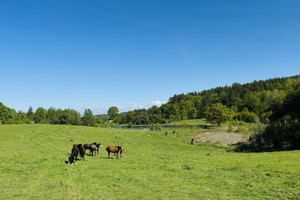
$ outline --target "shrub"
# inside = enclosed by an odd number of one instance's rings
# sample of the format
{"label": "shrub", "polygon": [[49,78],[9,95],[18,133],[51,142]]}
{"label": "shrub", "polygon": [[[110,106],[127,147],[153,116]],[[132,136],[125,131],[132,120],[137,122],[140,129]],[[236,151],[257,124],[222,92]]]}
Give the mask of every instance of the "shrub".
{"label": "shrub", "polygon": [[289,150],[300,149],[300,125],[298,121],[287,119],[271,122],[264,130],[261,128],[257,129],[256,133],[250,137],[248,143],[243,143],[238,145],[235,151],[261,151],[284,150]]}
{"label": "shrub", "polygon": [[256,123],[260,120],[259,119],[255,113],[247,111],[243,111],[239,113],[236,113],[234,117],[234,118],[239,120],[242,121],[250,123]]}
{"label": "shrub", "polygon": [[230,133],[234,132],[233,125],[231,122],[228,127],[228,128],[227,132]]}
{"label": "shrub", "polygon": [[153,131],[161,131],[162,127],[161,124],[157,123],[156,124],[152,124],[150,127],[150,130]]}
{"label": "shrub", "polygon": [[133,126],[133,125],[130,121],[127,126],[130,130]]}

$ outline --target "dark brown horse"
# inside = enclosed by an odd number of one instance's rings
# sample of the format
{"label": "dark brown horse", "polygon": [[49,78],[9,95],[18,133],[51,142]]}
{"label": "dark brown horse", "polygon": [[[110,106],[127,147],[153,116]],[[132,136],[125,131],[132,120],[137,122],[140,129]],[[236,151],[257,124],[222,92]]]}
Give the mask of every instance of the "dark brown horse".
{"label": "dark brown horse", "polygon": [[75,146],[73,146],[70,157],[69,157],[68,161],[68,165],[72,164],[73,163],[77,164],[77,158],[79,151],[77,147]]}
{"label": "dark brown horse", "polygon": [[80,155],[81,159],[85,160],[85,152],[86,150],[84,146],[81,145],[83,144],[75,144],[74,143],[73,148],[76,147],[78,148]]}
{"label": "dark brown horse", "polygon": [[[114,159],[116,154],[117,154],[117,158],[118,160],[118,155],[119,151],[123,152],[122,146],[108,146],[106,149],[106,150],[108,153],[108,158],[110,158],[110,153],[114,153]],[[121,156],[122,158],[122,155]]]}

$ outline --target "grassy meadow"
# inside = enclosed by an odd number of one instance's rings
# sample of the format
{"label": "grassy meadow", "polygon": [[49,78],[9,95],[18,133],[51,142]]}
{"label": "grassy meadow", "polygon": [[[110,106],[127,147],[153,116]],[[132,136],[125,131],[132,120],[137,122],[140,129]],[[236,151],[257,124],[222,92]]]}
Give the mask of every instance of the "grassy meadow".
{"label": "grassy meadow", "polygon": [[[137,199],[300,199],[300,151],[295,151],[260,153],[241,153],[227,152],[224,148],[208,146],[202,146],[197,144],[191,145],[183,139],[191,134],[195,134],[195,130],[176,130],[177,138],[171,130],[154,131],[144,130],[127,130],[59,125],[0,125],[0,199]],[[103,148],[99,152],[99,157],[86,156],[86,161],[78,161],[76,165],[66,165],[73,143],[91,143],[96,141],[103,143]],[[122,145],[125,150],[124,159],[107,159],[105,147],[109,145]]]}

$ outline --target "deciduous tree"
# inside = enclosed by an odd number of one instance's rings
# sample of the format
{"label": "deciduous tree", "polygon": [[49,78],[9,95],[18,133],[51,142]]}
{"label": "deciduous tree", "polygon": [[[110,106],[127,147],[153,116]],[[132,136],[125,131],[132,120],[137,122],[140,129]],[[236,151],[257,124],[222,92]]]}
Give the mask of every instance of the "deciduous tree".
{"label": "deciduous tree", "polygon": [[214,104],[209,108],[208,109],[205,113],[206,117],[207,120],[213,123],[216,123],[218,126],[218,128],[221,124],[222,123],[228,120],[232,119],[232,115],[231,110],[221,103],[218,103]]}

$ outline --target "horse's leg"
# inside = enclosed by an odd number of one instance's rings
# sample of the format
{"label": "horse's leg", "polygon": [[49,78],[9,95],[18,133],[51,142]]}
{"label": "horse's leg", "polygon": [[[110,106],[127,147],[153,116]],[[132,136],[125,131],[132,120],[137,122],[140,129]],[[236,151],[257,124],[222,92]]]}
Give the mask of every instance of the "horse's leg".
{"label": "horse's leg", "polygon": [[110,152],[108,150],[108,158],[110,158]]}

